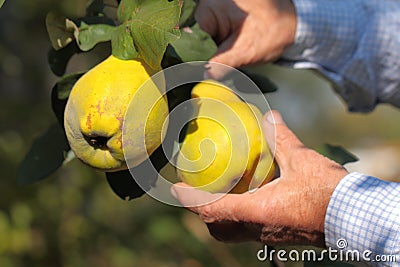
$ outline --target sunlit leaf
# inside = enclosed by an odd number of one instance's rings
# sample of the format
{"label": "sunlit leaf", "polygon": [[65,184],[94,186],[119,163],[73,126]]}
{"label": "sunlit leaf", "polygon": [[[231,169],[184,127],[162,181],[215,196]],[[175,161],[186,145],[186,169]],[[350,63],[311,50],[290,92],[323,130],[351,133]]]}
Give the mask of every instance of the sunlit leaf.
{"label": "sunlit leaf", "polygon": [[198,61],[205,61],[211,58],[217,50],[217,46],[210,36],[205,32],[201,30],[197,23],[192,27],[184,27],[181,31],[181,37],[177,40],[171,43],[171,45],[174,49],[183,62]]}
{"label": "sunlit leaf", "polygon": [[119,6],[118,13],[118,20],[125,25],[128,32],[126,33],[131,35],[136,49],[140,57],[144,59],[152,68],[156,69],[160,67],[162,58],[168,44],[169,43],[179,38],[180,34],[178,26],[182,4],[179,0],[150,0],[144,1],[138,0],[134,1],[130,0],[122,0]]}
{"label": "sunlit leaf", "polygon": [[117,57],[121,59],[127,60],[132,59],[138,57],[138,53],[136,50],[132,36],[126,32],[130,30],[125,27],[127,26],[124,25],[119,25],[115,30],[112,36],[112,54]]}
{"label": "sunlit leaf", "polygon": [[5,1],[6,0],[0,0],[0,9],[2,7]]}
{"label": "sunlit leaf", "polygon": [[136,12],[137,6],[139,3],[139,1],[137,0],[133,1],[129,1],[121,0],[117,12],[117,17],[118,21],[122,24],[127,21],[132,17],[132,14]]}
{"label": "sunlit leaf", "polygon": [[182,10],[180,18],[179,25],[180,27],[191,26],[195,23],[194,14],[195,9],[197,4],[195,0],[184,0],[183,3]]}
{"label": "sunlit leaf", "polygon": [[53,111],[59,121],[60,125],[63,125],[64,117],[64,112],[67,101],[70,93],[74,85],[85,72],[78,72],[80,73],[75,73],[67,75],[61,78],[54,86],[52,90],[51,97],[51,103]]}
{"label": "sunlit leaf", "polygon": [[88,51],[92,49],[97,44],[101,42],[103,42],[110,41],[115,30],[115,27],[105,24],[97,24],[89,25],[83,22],[82,22],[80,27],[79,29],[78,38],[77,36],[79,48],[83,51]]}
{"label": "sunlit leaf", "polygon": [[316,148],[316,151],[328,158],[342,165],[346,164],[347,163],[358,161],[358,158],[354,155],[342,147],[340,146],[332,145],[328,144],[324,144]]}
{"label": "sunlit leaf", "polygon": [[74,33],[76,29],[73,23],[65,17],[57,14],[53,12],[49,12],[46,17],[46,26],[49,37],[53,48],[57,50],[61,49],[66,46],[70,43],[75,39]]}
{"label": "sunlit leaf", "polygon": [[26,184],[33,183],[45,178],[62,166],[70,149],[63,128],[58,124],[54,124],[42,135],[36,139],[24,159],[19,166],[17,174],[17,179],[20,184]]}

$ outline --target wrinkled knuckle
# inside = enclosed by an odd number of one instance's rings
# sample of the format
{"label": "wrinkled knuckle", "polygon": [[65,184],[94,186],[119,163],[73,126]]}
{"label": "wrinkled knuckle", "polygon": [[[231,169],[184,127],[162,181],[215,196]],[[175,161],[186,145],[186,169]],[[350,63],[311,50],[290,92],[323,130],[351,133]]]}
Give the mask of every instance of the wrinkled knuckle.
{"label": "wrinkled knuckle", "polygon": [[299,141],[296,136],[295,137],[292,133],[285,131],[286,132],[282,132],[276,135],[276,146],[279,147],[286,147],[293,148],[297,146],[298,147],[300,146]]}
{"label": "wrinkled knuckle", "polygon": [[206,223],[212,223],[216,222],[215,210],[212,205],[206,205],[200,208],[202,209],[199,210],[199,214],[202,220]]}

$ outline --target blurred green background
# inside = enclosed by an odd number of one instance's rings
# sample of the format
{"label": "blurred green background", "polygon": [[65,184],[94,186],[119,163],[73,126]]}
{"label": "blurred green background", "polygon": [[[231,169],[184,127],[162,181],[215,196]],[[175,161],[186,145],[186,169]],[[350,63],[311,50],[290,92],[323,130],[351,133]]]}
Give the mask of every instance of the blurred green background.
{"label": "blurred green background", "polygon": [[[168,206],[146,196],[130,202],[123,202],[111,191],[102,173],[93,170],[76,161],[60,169],[50,178],[29,186],[19,186],[16,182],[16,172],[18,164],[23,158],[35,138],[43,132],[56,120],[50,109],[50,90],[58,78],[50,71],[47,62],[47,53],[50,47],[45,27],[45,17],[48,11],[56,10],[70,17],[83,16],[86,4],[84,0],[64,0],[60,1],[44,0],[7,0],[0,12],[0,168],[1,172],[0,195],[0,267],[45,266],[113,266],[117,267],[146,266],[181,266],[185,267],[216,266],[226,267],[245,266],[269,266],[269,263],[257,261],[256,254],[263,245],[255,243],[235,244],[223,244],[212,239],[203,223],[194,215],[182,209]],[[287,123],[306,145],[315,147],[323,143],[340,144],[362,159],[357,163],[346,166],[349,170],[355,170],[375,175],[385,179],[395,179],[400,176],[399,149],[400,126],[397,122],[400,114],[396,109],[383,105],[370,114],[351,114],[346,112],[346,107],[325,82],[309,71],[284,69],[276,66],[269,65],[257,68],[259,72],[265,73],[279,85],[279,91],[267,96],[271,107],[280,111]],[[93,59],[74,56],[68,71],[84,69],[93,63]],[[302,266],[302,263],[293,263],[286,266]],[[104,56],[99,49],[99,57]]]}

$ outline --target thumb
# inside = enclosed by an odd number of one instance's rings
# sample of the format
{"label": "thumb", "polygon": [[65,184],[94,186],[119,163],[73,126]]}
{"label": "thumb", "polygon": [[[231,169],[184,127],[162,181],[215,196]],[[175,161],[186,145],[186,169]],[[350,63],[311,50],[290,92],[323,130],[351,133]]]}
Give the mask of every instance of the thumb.
{"label": "thumb", "polygon": [[224,196],[218,192],[217,194],[213,194],[209,192],[201,190],[195,187],[193,187],[181,182],[174,184],[171,188],[171,194],[185,207],[193,211],[196,211],[198,207],[214,203],[217,200]]}
{"label": "thumb", "polygon": [[210,193],[205,191],[199,190],[184,183],[176,183],[171,188],[171,194],[186,208],[200,215],[203,220],[207,223],[212,223],[220,221],[231,220],[237,217],[236,211],[240,203],[238,202],[237,195],[235,194]]}
{"label": "thumb", "polygon": [[[204,191],[198,190],[183,183],[177,183],[171,187],[171,193],[176,198],[188,209],[198,214],[206,224],[212,236],[218,240],[226,242],[236,242],[253,241],[259,239],[261,230],[259,225],[255,225],[248,220],[253,217],[248,215],[253,209],[249,208],[249,203],[248,199],[244,200],[239,198],[245,195],[235,194],[212,194]],[[204,205],[204,203],[213,198],[215,198],[215,195],[224,196],[216,201]],[[199,203],[203,203],[203,205],[198,206]]]}
{"label": "thumb", "polygon": [[290,158],[293,154],[293,149],[302,147],[303,149],[304,145],[286,125],[282,117],[279,112],[275,111],[269,111],[264,115],[263,122],[263,129],[265,137],[269,147],[275,158],[278,164],[281,168],[285,166],[289,161]]}

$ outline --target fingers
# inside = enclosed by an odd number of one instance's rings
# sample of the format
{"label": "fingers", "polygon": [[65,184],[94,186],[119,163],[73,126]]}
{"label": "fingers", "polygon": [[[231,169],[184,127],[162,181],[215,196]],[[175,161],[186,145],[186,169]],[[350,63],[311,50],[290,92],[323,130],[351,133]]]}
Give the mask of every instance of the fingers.
{"label": "fingers", "polygon": [[[239,242],[259,240],[261,235],[261,225],[242,222],[243,219],[249,219],[247,218],[238,218],[235,214],[237,203],[234,199],[234,195],[227,195],[223,198],[216,197],[212,195],[222,195],[220,194],[212,194],[204,191],[198,190],[183,183],[177,183],[171,189],[172,195],[179,200],[179,202],[188,209],[199,215],[206,224],[211,235],[217,240],[225,242]],[[215,199],[220,198],[216,201],[212,202],[207,202],[211,199]],[[200,206],[196,204],[200,203],[209,203]]]}
{"label": "fingers", "polygon": [[275,158],[278,164],[281,168],[285,166],[285,164],[289,162],[289,158],[293,155],[294,148],[302,148],[305,146],[286,125],[281,116],[279,112],[275,111],[270,111],[265,114],[263,121],[263,128],[265,137],[269,147],[272,153],[274,153]]}
{"label": "fingers", "polygon": [[[195,17],[201,28],[206,32],[211,35],[218,45],[216,53],[209,61],[229,66],[233,68],[237,68],[249,64],[250,51],[254,46],[254,42],[251,41],[251,34],[242,30],[242,26],[247,15],[247,14],[231,0],[209,1],[201,0],[198,5],[195,12]],[[218,64],[214,64],[205,74],[205,78],[211,78],[219,80],[225,76],[230,68],[218,67]]]}
{"label": "fingers", "polygon": [[237,221],[240,219],[236,211],[240,203],[238,202],[237,197],[240,195],[228,194],[214,194],[193,188],[183,183],[177,183],[171,187],[171,193],[183,206],[192,211],[200,215],[204,222],[209,223],[219,222],[226,221]]}
{"label": "fingers", "polygon": [[207,1],[201,0],[203,1],[199,1],[196,7],[195,14],[195,19],[198,23],[201,29],[206,32],[211,36],[215,37],[217,34],[218,30],[217,25],[218,27],[217,18],[214,10],[215,6],[210,5]]}
{"label": "fingers", "polygon": [[225,67],[225,65],[229,66],[233,68],[239,67],[243,65],[243,61],[242,57],[246,54],[242,52],[235,48],[235,44],[237,36],[237,34],[233,34],[228,37],[228,39],[221,43],[218,48],[216,54],[208,61],[210,62],[223,64],[220,68],[218,64],[210,64],[211,68],[208,69],[206,74],[208,78],[212,78],[218,80],[222,79],[226,75],[230,68]]}
{"label": "fingers", "polygon": [[[254,44],[250,42],[251,37],[237,31],[233,33],[225,40],[220,44],[217,51],[213,57],[209,61],[229,66],[233,68],[238,68],[249,65],[253,64],[259,61],[257,58],[257,52]],[[224,67],[218,68],[218,64],[214,64],[211,69],[208,70],[209,77],[213,78],[218,80],[223,78],[229,68]]]}
{"label": "fingers", "polygon": [[171,193],[183,206],[195,211],[198,207],[206,205],[210,203],[214,202],[223,196],[223,194],[213,194],[205,191],[199,190],[184,183],[178,183],[173,185],[171,189]]}

